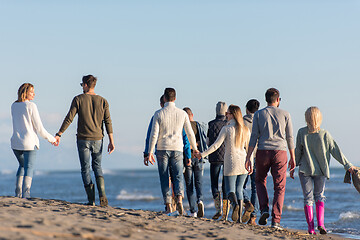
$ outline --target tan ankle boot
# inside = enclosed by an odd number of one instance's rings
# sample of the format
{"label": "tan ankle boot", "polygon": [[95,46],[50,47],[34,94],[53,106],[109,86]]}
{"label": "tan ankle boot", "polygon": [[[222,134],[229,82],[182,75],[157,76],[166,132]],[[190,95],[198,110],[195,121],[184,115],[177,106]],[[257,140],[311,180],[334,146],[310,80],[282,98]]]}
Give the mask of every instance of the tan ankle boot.
{"label": "tan ankle boot", "polygon": [[228,217],[230,209],[230,201],[226,199],[224,200],[223,201],[223,214],[221,220],[222,220],[226,221]]}
{"label": "tan ankle boot", "polygon": [[257,225],[256,222],[256,216],[252,216],[251,214],[249,221],[247,223],[248,225],[252,225],[253,226]]}

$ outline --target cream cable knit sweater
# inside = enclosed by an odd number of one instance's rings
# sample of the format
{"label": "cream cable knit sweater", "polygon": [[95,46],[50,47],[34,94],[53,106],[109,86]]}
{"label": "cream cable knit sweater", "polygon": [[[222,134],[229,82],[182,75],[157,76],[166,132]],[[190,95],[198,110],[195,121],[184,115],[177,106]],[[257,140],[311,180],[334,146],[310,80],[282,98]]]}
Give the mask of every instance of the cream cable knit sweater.
{"label": "cream cable knit sweater", "polygon": [[11,107],[12,118],[13,126],[13,134],[11,138],[11,148],[18,150],[34,150],[35,148],[39,149],[40,144],[37,135],[38,134],[45,139],[52,143],[56,141],[54,137],[45,130],[41,121],[39,113],[37,107],[35,103],[28,101],[23,102],[14,102]]}
{"label": "cream cable knit sweater", "polygon": [[152,128],[150,136],[149,149],[149,153],[154,153],[156,143],[157,145],[157,150],[162,150],[179,151],[183,152],[183,145],[182,132],[184,128],[188,138],[191,146],[193,150],[197,150],[196,141],[195,136],[190,123],[187,113],[181,109],[177,108],[174,102],[167,102],[163,108],[155,112],[153,120]]}
{"label": "cream cable knit sweater", "polygon": [[[246,141],[245,141],[243,146],[240,148],[235,147],[235,120],[231,119],[228,124],[229,125],[224,126],[221,130],[216,141],[205,151],[201,154],[203,158],[215,151],[220,147],[223,142],[225,142],[224,168],[224,176],[230,176],[237,175],[248,174],[248,172],[245,168],[245,163],[247,152],[245,145],[247,147],[249,142],[250,136],[250,131],[248,130]],[[254,158],[251,158],[252,163]]]}

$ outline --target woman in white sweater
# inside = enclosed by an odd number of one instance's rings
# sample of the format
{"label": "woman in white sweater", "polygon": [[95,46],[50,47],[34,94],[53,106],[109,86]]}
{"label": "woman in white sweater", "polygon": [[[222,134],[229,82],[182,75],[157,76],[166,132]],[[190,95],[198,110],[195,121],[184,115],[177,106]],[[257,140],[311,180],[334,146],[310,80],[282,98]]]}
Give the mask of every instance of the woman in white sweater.
{"label": "woman in white sweater", "polygon": [[[249,172],[245,168],[245,163],[249,140],[250,138],[250,131],[244,124],[240,107],[234,105],[230,105],[226,114],[228,125],[224,126],[221,130],[216,141],[208,148],[208,150],[201,153],[201,157],[203,158],[215,151],[225,142],[224,169],[224,177],[226,194],[233,207],[232,220],[235,221],[240,221],[243,207],[243,191],[242,191],[245,180]],[[230,205],[228,206],[226,212],[226,220]]]}
{"label": "woman in white sweater", "polygon": [[54,145],[56,145],[56,139],[45,130],[42,124],[36,104],[30,101],[34,99],[35,95],[33,85],[29,83],[23,83],[18,90],[18,99],[12,104],[11,109],[13,128],[13,134],[11,138],[11,147],[19,163],[19,167],[16,176],[16,183],[15,196],[18,197],[30,198],[30,191],[32,180],[36,155],[36,150],[39,149],[39,141],[37,134],[47,140]]}

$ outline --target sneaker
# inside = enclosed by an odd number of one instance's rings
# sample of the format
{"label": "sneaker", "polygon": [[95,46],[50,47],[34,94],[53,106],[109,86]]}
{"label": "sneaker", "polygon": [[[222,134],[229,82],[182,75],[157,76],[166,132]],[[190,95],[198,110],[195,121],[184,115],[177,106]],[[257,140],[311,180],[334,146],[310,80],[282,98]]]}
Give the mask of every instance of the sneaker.
{"label": "sneaker", "polygon": [[197,213],[195,211],[194,213],[190,213],[189,216],[192,217],[196,218],[197,217]]}
{"label": "sneaker", "polygon": [[258,223],[260,224],[258,225],[266,225],[267,223],[267,218],[269,218],[270,214],[269,216],[269,212],[266,211],[262,213]]}
{"label": "sneaker", "polygon": [[271,227],[272,228],[279,230],[283,230],[283,229],[280,225],[280,223],[272,222]]}
{"label": "sneaker", "polygon": [[198,206],[198,208],[197,217],[200,218],[204,217],[204,205],[202,201],[199,201]]}

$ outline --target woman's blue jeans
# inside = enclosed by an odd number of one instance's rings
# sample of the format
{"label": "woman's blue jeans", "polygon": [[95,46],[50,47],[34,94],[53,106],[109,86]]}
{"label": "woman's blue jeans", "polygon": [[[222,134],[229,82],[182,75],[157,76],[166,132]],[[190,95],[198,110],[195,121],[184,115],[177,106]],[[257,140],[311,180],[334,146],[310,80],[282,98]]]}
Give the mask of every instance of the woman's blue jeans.
{"label": "woman's blue jeans", "polygon": [[225,183],[226,195],[229,196],[229,193],[232,192],[236,193],[237,199],[239,200],[243,200],[243,186],[247,176],[248,176],[247,174],[244,174],[240,175],[226,176],[224,177]]}
{"label": "woman's blue jeans", "polygon": [[102,156],[103,140],[82,140],[78,139],[77,141],[78,153],[80,161],[82,179],[85,187],[92,183],[90,172],[90,156],[92,160],[91,164],[92,168],[94,172],[96,178],[103,176],[102,168],[101,166]]}
{"label": "woman's blue jeans", "polygon": [[[194,157],[191,161],[191,165],[189,166],[185,166],[185,172],[184,174],[186,186],[186,191],[191,213],[197,212],[196,211],[196,199],[197,197],[197,202],[203,201],[202,184],[203,180],[204,164],[202,159],[200,160]],[[196,196],[195,198],[194,191],[194,186],[195,184]]]}
{"label": "woman's blue jeans", "polygon": [[174,188],[174,192],[175,196],[183,196],[183,152],[177,151],[157,150],[156,153],[161,188],[164,201],[165,205],[171,203],[172,197],[169,179],[170,175]]}
{"label": "woman's blue jeans", "polygon": [[19,163],[19,165],[16,176],[27,176],[33,178],[35,160],[36,158],[36,150],[25,151],[23,150],[17,150],[13,149],[13,151]]}
{"label": "woman's blue jeans", "polygon": [[303,192],[304,200],[304,205],[312,206],[315,199],[315,202],[319,201],[324,202],[326,198],[324,195],[325,186],[326,178],[325,176],[305,176],[303,172],[299,172],[299,177]]}

